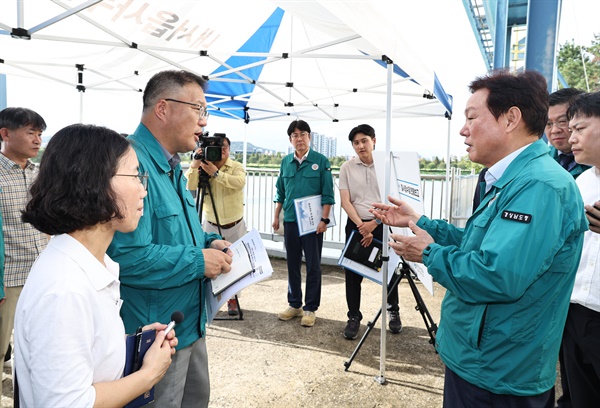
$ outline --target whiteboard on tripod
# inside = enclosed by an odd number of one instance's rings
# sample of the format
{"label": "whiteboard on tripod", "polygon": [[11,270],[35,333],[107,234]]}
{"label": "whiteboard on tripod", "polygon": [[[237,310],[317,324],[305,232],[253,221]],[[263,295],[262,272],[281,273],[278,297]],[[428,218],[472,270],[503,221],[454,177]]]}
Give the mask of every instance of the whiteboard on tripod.
{"label": "whiteboard on tripod", "polygon": [[[419,165],[419,160],[417,152],[410,152],[396,151],[387,153],[382,151],[373,151],[374,163],[381,197],[384,203],[388,203],[385,188],[385,170],[386,154],[389,154],[390,166],[390,176],[389,195],[395,198],[403,200],[411,206],[418,214],[424,214],[423,197],[423,193]],[[419,280],[433,297],[434,291],[433,278],[429,274],[426,267],[420,263],[406,261],[415,273]],[[408,236],[414,235],[409,228],[391,227],[392,233]],[[389,261],[388,266],[388,274],[394,273],[397,265]]]}

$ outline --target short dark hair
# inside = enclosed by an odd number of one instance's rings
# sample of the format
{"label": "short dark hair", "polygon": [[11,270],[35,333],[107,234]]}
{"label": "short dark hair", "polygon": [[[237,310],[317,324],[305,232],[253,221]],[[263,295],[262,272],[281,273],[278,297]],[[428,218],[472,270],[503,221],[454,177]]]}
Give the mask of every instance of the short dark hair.
{"label": "short dark hair", "polygon": [[487,107],[496,119],[513,107],[519,108],[526,128],[531,134],[541,135],[544,131],[547,122],[548,108],[548,95],[546,79],[538,72],[530,70],[517,73],[511,73],[505,70],[496,70],[485,76],[476,78],[469,86],[469,90],[473,93],[481,89],[487,89],[489,93],[487,99]]}
{"label": "short dark hair", "polygon": [[180,70],[168,70],[166,71],[162,71],[154,75],[148,82],[143,94],[143,110],[153,107],[160,99],[166,96],[165,94],[177,88],[181,88],[188,84],[197,84],[205,91],[207,87],[207,81],[202,77],[188,71]]}
{"label": "short dark hair", "polygon": [[573,100],[569,107],[567,112],[567,116],[569,120],[576,116],[591,117],[600,117],[600,90],[599,92],[587,93],[582,94]]}
{"label": "short dark hair", "polygon": [[311,131],[309,124],[303,120],[293,120],[295,121],[291,122],[288,128],[287,132],[288,136],[291,136],[295,129],[297,129],[304,132],[304,131],[309,133],[310,135]]}
{"label": "short dark hair", "polygon": [[350,131],[349,136],[349,140],[352,142],[356,134],[360,133],[364,134],[373,138],[375,137],[375,132],[374,128],[367,124],[362,124],[355,127]]}
{"label": "short dark hair", "polygon": [[38,230],[50,235],[56,235],[86,229],[116,218],[123,218],[117,197],[111,187],[111,179],[115,174],[122,156],[131,148],[129,142],[116,132],[107,128],[93,125],[75,124],[61,129],[51,139],[42,157],[38,176],[30,188],[31,198],[22,214],[22,220],[33,225]]}
{"label": "short dark hair", "polygon": [[584,91],[576,88],[564,88],[554,92],[549,95],[549,106],[552,106],[566,104],[570,105],[575,98],[585,92]]}
{"label": "short dark hair", "polygon": [[30,109],[21,107],[9,107],[0,111],[0,128],[6,128],[11,130],[15,130],[26,126],[30,126],[41,131],[46,130],[46,123],[40,114]]}

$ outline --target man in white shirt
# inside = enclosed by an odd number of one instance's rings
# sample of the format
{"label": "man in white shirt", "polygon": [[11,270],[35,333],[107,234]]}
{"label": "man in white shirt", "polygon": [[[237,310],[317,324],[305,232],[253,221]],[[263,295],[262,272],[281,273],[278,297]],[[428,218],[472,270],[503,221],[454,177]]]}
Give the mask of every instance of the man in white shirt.
{"label": "man in white shirt", "polygon": [[[584,240],[581,258],[576,276],[563,336],[563,355],[568,386],[570,390],[572,406],[576,408],[583,407],[600,407],[600,235],[591,229],[584,233]],[[576,181],[582,196],[587,216],[591,226],[598,222],[597,215],[600,208],[600,92],[581,95],[571,105],[568,111],[569,125],[571,132],[569,140],[577,163],[594,166],[581,174]]]}

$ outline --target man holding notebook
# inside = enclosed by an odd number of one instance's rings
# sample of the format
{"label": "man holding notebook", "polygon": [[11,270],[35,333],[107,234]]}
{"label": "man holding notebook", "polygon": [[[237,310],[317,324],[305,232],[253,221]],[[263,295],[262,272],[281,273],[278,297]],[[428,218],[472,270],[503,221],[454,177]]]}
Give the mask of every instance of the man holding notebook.
{"label": "man holding notebook", "polygon": [[[354,128],[350,131],[349,138],[357,155],[342,165],[340,169],[339,187],[342,207],[348,215],[345,231],[346,235],[346,242],[348,242],[353,231],[362,235],[361,243],[364,247],[368,247],[374,239],[381,241],[383,234],[383,224],[369,212],[373,203],[380,202],[380,194],[372,155],[376,142],[375,130],[369,125],[363,124]],[[348,322],[343,334],[345,338],[352,340],[356,339],[362,318],[360,307],[362,275],[345,268],[346,296],[348,308]],[[398,290],[397,285],[389,295],[387,308],[389,316],[389,327],[391,332],[395,334],[400,333],[402,326],[399,313]]]}
{"label": "man holding notebook", "polygon": [[[323,242],[323,234],[327,228],[331,207],[335,202],[330,163],[324,155],[310,149],[311,131],[309,126],[304,120],[295,120],[289,125],[287,133],[295,151],[283,158],[278,179],[276,183],[275,212],[272,226],[274,230],[279,229],[279,216],[282,209],[284,210],[284,237],[288,270],[288,299],[289,307],[278,315],[279,320],[287,321],[302,315],[301,324],[306,327],[312,327],[316,319],[315,313],[320,304],[321,292],[321,257]],[[322,217],[318,224],[316,231],[300,236],[294,200],[315,195],[321,195]],[[301,283],[301,268],[303,251],[306,261],[306,289],[303,307]]]}

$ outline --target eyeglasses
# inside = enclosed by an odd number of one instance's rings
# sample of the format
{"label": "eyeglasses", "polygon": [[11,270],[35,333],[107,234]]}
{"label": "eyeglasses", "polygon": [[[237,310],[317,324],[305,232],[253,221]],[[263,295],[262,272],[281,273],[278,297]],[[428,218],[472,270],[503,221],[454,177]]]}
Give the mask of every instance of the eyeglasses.
{"label": "eyeglasses", "polygon": [[547,122],[546,127],[549,130],[551,130],[553,126],[555,126],[560,129],[564,129],[562,130],[568,129],[568,121],[564,119],[563,120],[559,120],[555,122]]}
{"label": "eyeglasses", "polygon": [[290,136],[290,138],[295,139],[302,137],[304,137],[308,136],[309,133],[307,132],[303,132],[299,133],[292,133]]}
{"label": "eyeglasses", "polygon": [[147,171],[142,172],[144,173],[132,174],[115,174],[115,176],[135,177],[138,178],[144,189],[145,190],[147,190],[148,184],[148,180],[149,176]]}
{"label": "eyeglasses", "polygon": [[230,146],[228,145],[223,145],[222,148],[222,150],[226,150],[230,148]]}
{"label": "eyeglasses", "polygon": [[200,120],[201,119],[207,119],[209,116],[209,114],[205,107],[201,105],[195,103],[187,102],[169,98],[165,98],[165,101],[169,101],[188,105],[192,106],[194,109],[198,110]]}

